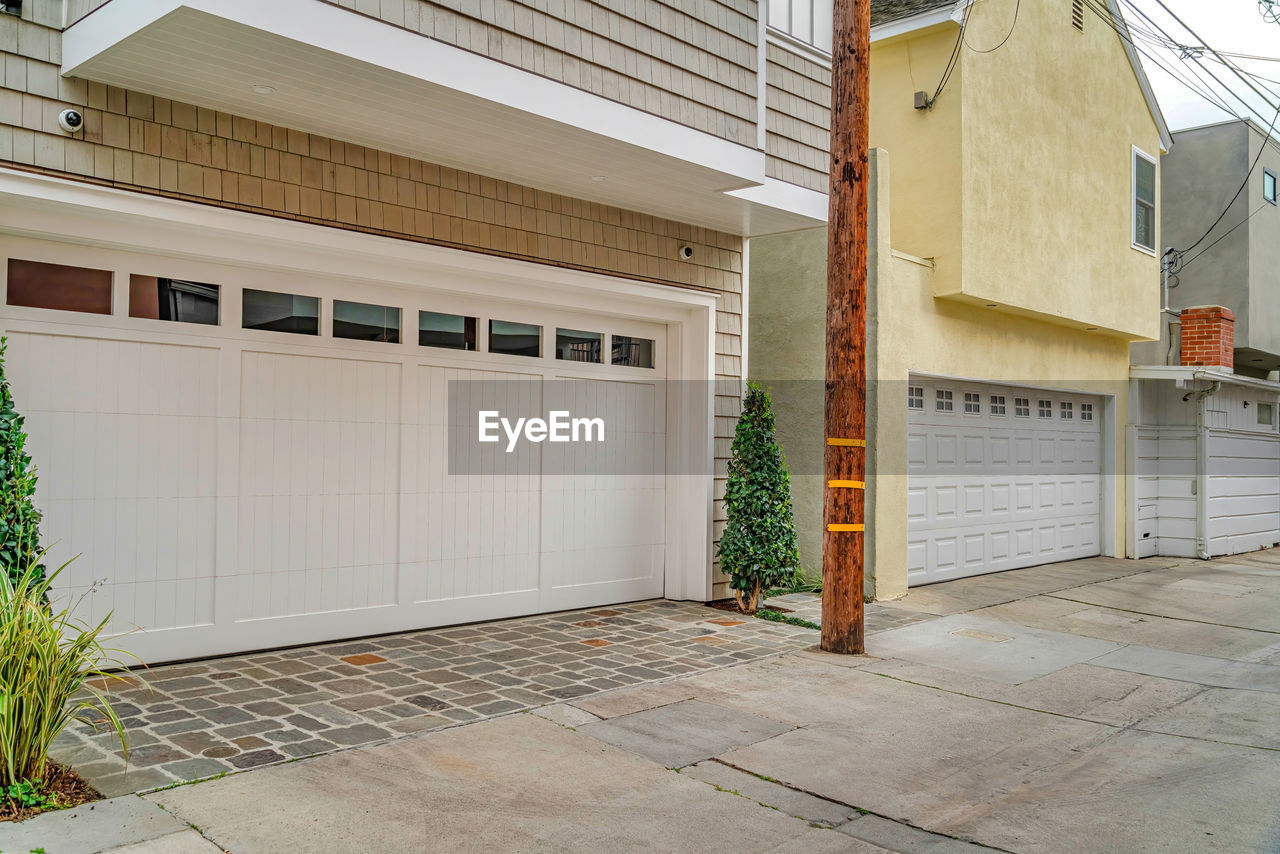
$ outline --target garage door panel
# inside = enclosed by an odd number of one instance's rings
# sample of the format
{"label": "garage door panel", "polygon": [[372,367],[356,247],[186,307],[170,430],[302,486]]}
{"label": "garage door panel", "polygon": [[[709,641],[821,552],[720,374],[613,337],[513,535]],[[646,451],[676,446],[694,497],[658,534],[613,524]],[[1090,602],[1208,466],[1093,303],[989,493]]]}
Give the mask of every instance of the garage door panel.
{"label": "garage door panel", "polygon": [[[216,426],[217,351],[199,346],[143,344],[93,337],[88,329],[75,335],[9,331],[9,375],[21,410],[27,418],[29,446],[41,479],[36,501],[44,513],[42,541],[50,547],[49,562],[57,566],[79,555],[59,579],[63,595],[72,599],[93,590],[83,601],[85,618],[96,622],[112,614],[107,630],[126,633],[142,623],[166,628],[210,623],[213,619],[209,580],[213,567],[209,547],[215,540],[217,435]],[[158,361],[139,371],[142,359]]]}
{"label": "garage door panel", "polygon": [[[1033,389],[989,389],[996,393],[977,392],[975,384],[932,379],[911,381],[924,387],[925,410],[908,411],[914,458],[926,461],[908,469],[909,583],[922,583],[1096,554],[1099,544],[1100,474],[1099,455],[1101,428],[1097,420],[1081,420],[1082,403],[1092,403],[1094,415],[1104,410],[1099,399]],[[951,400],[964,400],[964,413],[937,408],[938,390],[951,390]],[[1007,403],[1011,395],[1031,399],[1030,415],[1022,417]],[[990,400],[1003,396],[1007,405],[989,408]]]}

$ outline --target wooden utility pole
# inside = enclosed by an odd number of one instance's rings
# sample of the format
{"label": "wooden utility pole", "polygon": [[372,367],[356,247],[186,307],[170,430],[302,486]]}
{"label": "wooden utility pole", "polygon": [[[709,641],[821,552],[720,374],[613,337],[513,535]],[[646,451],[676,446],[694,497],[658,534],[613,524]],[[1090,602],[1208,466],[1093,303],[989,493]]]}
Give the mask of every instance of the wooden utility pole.
{"label": "wooden utility pole", "polygon": [[834,14],[831,105],[829,221],[825,382],[825,411],[823,583],[821,649],[834,653],[859,654],[864,653],[864,609],[863,605],[866,441],[866,302],[867,298],[870,0],[834,0]]}

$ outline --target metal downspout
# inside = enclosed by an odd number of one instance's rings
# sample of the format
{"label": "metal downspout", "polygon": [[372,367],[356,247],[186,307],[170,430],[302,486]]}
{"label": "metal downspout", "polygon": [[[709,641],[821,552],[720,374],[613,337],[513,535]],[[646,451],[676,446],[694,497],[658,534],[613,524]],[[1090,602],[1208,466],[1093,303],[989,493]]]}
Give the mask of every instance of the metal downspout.
{"label": "metal downspout", "polygon": [[1208,428],[1206,422],[1207,399],[1216,393],[1221,387],[1221,382],[1215,381],[1210,387],[1197,395],[1196,448],[1196,470],[1195,475],[1196,497],[1196,537],[1197,557],[1205,560],[1209,559],[1209,514],[1208,499],[1209,485],[1208,462]]}

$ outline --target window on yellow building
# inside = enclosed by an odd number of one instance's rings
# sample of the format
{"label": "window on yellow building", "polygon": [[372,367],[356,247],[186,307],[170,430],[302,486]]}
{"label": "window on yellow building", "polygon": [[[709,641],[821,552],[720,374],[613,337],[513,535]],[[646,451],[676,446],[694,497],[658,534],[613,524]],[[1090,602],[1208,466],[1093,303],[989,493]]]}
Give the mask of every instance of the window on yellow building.
{"label": "window on yellow building", "polygon": [[1154,253],[1156,248],[1155,187],[1156,164],[1154,159],[1139,150],[1133,147],[1132,179],[1133,203],[1133,223],[1132,240],[1133,246]]}

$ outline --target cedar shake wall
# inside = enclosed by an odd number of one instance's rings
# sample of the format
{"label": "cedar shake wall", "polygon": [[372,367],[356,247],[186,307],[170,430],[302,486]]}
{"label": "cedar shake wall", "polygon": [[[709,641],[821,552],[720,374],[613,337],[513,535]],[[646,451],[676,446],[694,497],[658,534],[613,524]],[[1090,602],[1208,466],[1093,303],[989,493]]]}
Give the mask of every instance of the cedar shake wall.
{"label": "cedar shake wall", "polygon": [[830,104],[830,68],[788,49],[771,43],[766,46],[766,148],[768,176],[826,194],[828,190]]}
{"label": "cedar shake wall", "polygon": [[[59,77],[61,8],[59,0],[28,0],[19,18],[0,14],[0,56],[4,78],[0,90],[0,165],[253,213],[680,286],[692,286],[716,291],[716,537],[723,528],[723,487],[728,454],[738,414],[741,376],[742,239],[738,236],[556,194],[328,138],[92,82]],[[85,131],[72,138],[57,127],[58,112],[72,106],[85,115]],[[695,247],[692,261],[678,260],[678,248],[686,243]]]}

